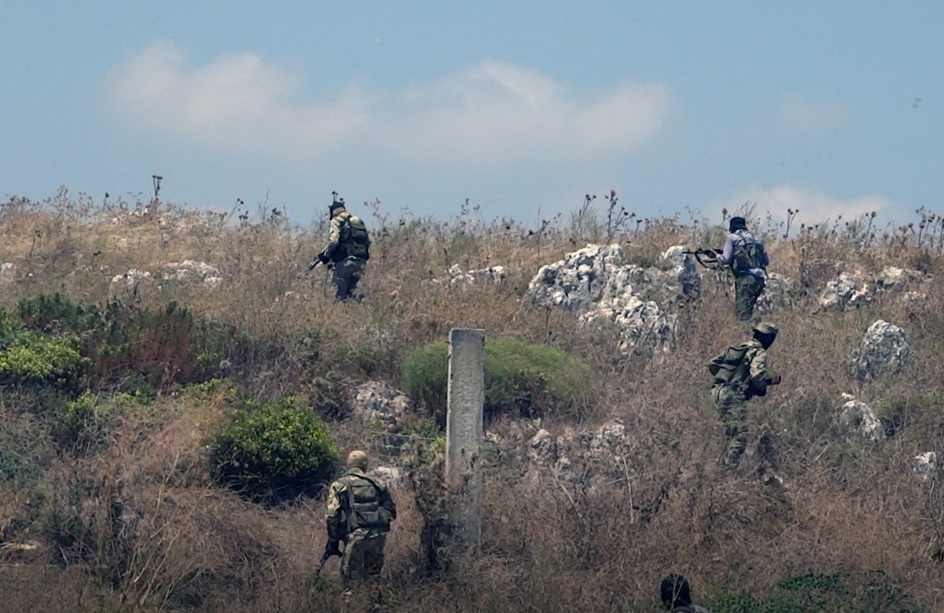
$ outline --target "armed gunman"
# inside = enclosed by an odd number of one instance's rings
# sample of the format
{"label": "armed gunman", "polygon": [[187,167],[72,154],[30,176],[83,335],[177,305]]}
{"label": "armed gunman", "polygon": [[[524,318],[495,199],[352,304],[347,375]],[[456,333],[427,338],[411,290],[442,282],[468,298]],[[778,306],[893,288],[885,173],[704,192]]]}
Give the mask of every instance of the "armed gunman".
{"label": "armed gunman", "polygon": [[327,245],[308,263],[308,271],[314,269],[319,263],[328,265],[333,268],[333,280],[336,290],[336,300],[343,301],[354,300],[359,301],[364,297],[356,290],[369,257],[370,238],[364,222],[358,217],[348,212],[345,207],[344,199],[340,197],[337,192],[332,192],[333,200],[329,208],[329,235]]}
{"label": "armed gunman", "polygon": [[711,396],[714,401],[722,423],[727,441],[723,465],[736,468],[747,445],[749,435],[747,413],[747,402],[753,398],[766,396],[769,386],[780,385],[781,375],[772,375],[768,372],[767,359],[768,352],[778,333],[778,328],[770,322],[760,322],[752,328],[752,338],[740,344],[728,346],[723,352],[712,359],[707,366],[712,378]]}

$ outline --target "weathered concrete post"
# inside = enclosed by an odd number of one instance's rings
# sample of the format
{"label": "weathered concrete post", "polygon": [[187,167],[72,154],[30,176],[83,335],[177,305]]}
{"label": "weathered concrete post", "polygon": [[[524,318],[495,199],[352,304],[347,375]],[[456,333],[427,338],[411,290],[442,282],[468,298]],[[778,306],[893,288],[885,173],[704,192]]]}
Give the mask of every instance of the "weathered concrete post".
{"label": "weathered concrete post", "polygon": [[484,330],[468,329],[451,329],[450,334],[447,399],[445,481],[450,491],[456,495],[453,521],[463,545],[477,548],[481,541],[481,511],[483,483],[479,455],[483,432],[485,341]]}

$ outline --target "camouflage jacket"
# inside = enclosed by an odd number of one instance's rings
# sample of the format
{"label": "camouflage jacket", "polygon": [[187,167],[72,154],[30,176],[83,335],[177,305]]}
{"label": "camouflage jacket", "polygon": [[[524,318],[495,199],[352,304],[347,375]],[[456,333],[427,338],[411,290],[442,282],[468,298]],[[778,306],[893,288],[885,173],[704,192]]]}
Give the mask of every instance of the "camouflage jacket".
{"label": "camouflage jacket", "polygon": [[751,390],[751,382],[766,380],[768,375],[767,362],[767,351],[757,339],[751,339],[746,342],[731,346],[710,361],[708,365],[709,371],[713,377],[713,386],[721,385],[734,388],[744,393],[749,397],[753,394]]}
{"label": "camouflage jacket", "polygon": [[[332,217],[330,221],[328,242],[322,252],[331,261],[336,263],[348,257],[349,253],[349,243],[344,240],[350,240],[350,229],[349,220],[360,220],[343,208]],[[345,231],[346,225],[348,229]]]}
{"label": "camouflage jacket", "polygon": [[343,476],[331,484],[328,494],[326,517],[327,532],[329,540],[347,540],[352,535],[380,534],[388,532],[390,522],[396,518],[396,507],[387,489],[384,485],[369,477],[360,468],[352,468]]}

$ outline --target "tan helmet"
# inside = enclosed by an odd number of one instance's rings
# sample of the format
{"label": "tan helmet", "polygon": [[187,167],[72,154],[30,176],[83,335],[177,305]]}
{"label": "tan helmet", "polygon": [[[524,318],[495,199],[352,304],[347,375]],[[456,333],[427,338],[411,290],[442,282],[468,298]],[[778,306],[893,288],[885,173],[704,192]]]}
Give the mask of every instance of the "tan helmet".
{"label": "tan helmet", "polygon": [[353,450],[348,454],[347,461],[347,468],[359,468],[365,471],[368,467],[368,458],[367,453],[361,450]]}
{"label": "tan helmet", "polygon": [[753,327],[753,331],[759,334],[772,336],[776,336],[778,332],[777,326],[772,323],[768,322],[761,322]]}

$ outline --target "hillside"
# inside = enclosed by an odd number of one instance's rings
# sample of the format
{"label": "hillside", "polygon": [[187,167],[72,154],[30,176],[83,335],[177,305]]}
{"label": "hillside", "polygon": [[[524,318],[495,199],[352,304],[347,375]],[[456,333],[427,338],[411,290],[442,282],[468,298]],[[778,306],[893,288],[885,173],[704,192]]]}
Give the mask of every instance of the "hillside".
{"label": "hillside", "polygon": [[[720,469],[724,433],[708,393],[707,360],[750,333],[735,317],[730,277],[701,267],[672,246],[721,246],[724,219],[639,219],[613,201],[529,225],[512,219],[485,220],[474,206],[445,221],[389,211],[379,201],[350,207],[372,230],[373,245],[360,303],[336,304],[323,267],[305,275],[305,265],[323,244],[327,224],[300,229],[275,208],[209,213],[174,204],[115,201],[104,207],[64,191],[42,203],[14,197],[0,206],[0,340],[0,582],[4,611],[365,611],[375,593],[361,589],[344,605],[334,560],[317,580],[312,573],[324,545],[324,484],[348,450],[361,446],[387,471],[401,513],[390,536],[381,591],[388,611],[655,611],[660,577],[674,570],[691,578],[697,599],[717,613],[814,611],[927,612],[944,611],[944,509],[941,486],[944,389],[938,357],[944,350],[944,219],[923,209],[916,224],[885,228],[874,215],[813,226],[758,218],[752,208],[742,212],[768,244],[772,274],[760,313],[781,328],[769,361],[784,383],[749,404],[752,441],[737,471]],[[454,327],[481,328],[504,366],[519,349],[535,361],[510,374],[509,388],[491,390],[484,453],[485,488],[482,549],[469,557],[451,553],[440,522],[443,403],[435,348]],[[309,435],[325,456],[290,457],[292,479],[268,465],[263,480],[225,469],[219,435],[240,418],[293,414],[283,441]],[[877,321],[899,334],[890,344],[868,339]]]}

